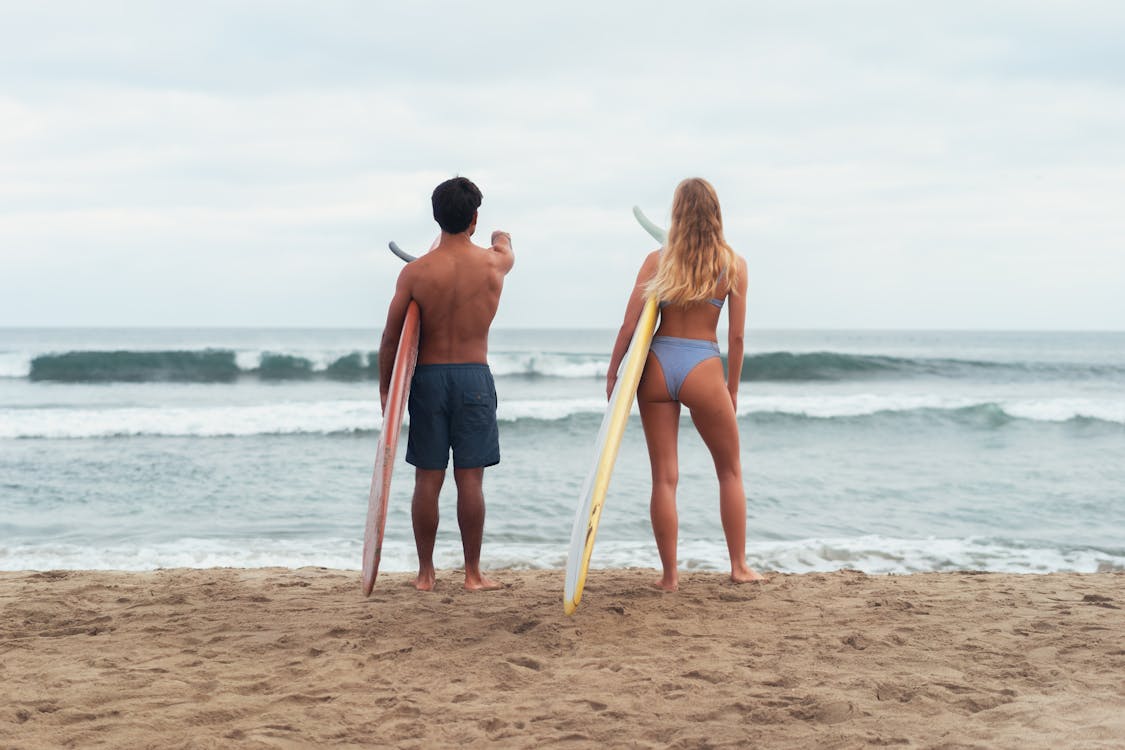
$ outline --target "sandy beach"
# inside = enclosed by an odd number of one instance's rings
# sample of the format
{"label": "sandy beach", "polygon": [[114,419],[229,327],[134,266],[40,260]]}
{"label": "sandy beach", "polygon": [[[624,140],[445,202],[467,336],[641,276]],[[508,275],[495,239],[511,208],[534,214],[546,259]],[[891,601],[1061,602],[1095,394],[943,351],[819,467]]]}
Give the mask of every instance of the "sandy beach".
{"label": "sandy beach", "polygon": [[308,569],[174,569],[147,573],[87,572],[0,573],[0,746],[7,748],[84,747],[680,747],[1122,747],[1125,743],[1125,577],[1122,573],[1026,575],[952,573],[873,577],[856,572],[776,576],[766,585],[733,586],[718,574],[686,573],[679,593],[665,595],[647,587],[653,570],[594,570],[576,616],[561,614],[562,571],[493,571],[509,587],[494,593],[464,593],[455,571],[441,571],[435,593],[416,593],[405,574],[384,575],[365,601],[355,572]]}

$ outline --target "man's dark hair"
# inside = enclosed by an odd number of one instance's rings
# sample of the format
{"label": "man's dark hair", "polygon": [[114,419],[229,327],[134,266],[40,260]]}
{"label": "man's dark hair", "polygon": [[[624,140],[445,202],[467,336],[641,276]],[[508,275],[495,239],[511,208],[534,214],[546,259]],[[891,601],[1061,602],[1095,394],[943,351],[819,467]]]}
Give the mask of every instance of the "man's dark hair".
{"label": "man's dark hair", "polygon": [[453,234],[464,232],[471,225],[474,215],[482,201],[482,194],[475,184],[465,177],[456,177],[442,183],[435,188],[432,195],[433,216],[443,231]]}

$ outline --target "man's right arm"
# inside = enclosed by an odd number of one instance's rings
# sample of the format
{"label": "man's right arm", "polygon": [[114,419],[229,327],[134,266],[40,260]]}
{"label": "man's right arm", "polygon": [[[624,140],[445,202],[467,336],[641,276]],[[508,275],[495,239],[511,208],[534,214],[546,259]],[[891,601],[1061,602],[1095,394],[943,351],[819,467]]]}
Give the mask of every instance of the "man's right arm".
{"label": "man's right arm", "polygon": [[378,362],[380,378],[380,388],[381,408],[385,409],[392,374],[400,336],[408,307],[412,298],[409,265],[401,271],[396,285],[396,289],[389,306],[386,323],[383,332],[378,355]]}
{"label": "man's right arm", "polygon": [[511,270],[514,265],[514,253],[512,248],[510,235],[506,232],[499,230],[492,232],[491,239],[492,245],[490,250],[499,256],[499,264],[501,272],[506,274]]}

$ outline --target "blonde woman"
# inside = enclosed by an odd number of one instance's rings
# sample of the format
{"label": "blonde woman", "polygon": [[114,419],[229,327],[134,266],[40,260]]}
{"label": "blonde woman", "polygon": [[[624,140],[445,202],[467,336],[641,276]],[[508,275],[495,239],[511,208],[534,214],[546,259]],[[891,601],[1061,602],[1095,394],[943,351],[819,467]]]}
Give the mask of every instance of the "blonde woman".
{"label": "blonde woman", "polygon": [[[688,406],[694,424],[712,456],[720,485],[720,514],[731,563],[731,580],[741,583],[765,579],[747,565],[745,557],[746,502],[742,479],[736,405],[743,357],[747,280],[747,264],[724,240],[719,200],[713,187],[701,178],[689,178],[676,187],[666,247],[648,255],[638,274],[612,354],[607,379],[607,393],[612,393],[618,370],[634,332],[645,298],[660,299],[661,317],[638,388],[638,402],[651,463],[652,485],[650,514],[663,572],[655,586],[672,592],[678,588],[677,553],[678,518],[675,497],[678,478],[677,440],[682,404]],[[725,379],[715,332],[724,304],[728,312],[728,366]]]}

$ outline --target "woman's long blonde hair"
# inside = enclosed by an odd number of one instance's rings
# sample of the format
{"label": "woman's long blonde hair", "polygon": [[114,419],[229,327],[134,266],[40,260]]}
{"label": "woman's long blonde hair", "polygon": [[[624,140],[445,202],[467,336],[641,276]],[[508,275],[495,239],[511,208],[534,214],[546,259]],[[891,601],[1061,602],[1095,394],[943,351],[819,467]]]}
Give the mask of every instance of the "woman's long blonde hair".
{"label": "woman's long blonde hair", "polygon": [[733,292],[736,288],[738,269],[737,256],[724,239],[721,212],[717,194],[712,185],[702,178],[689,178],[682,181],[675,190],[667,243],[661,255],[657,272],[646,286],[646,295],[674,305],[685,305],[704,301],[714,297],[717,284],[722,277]]}

